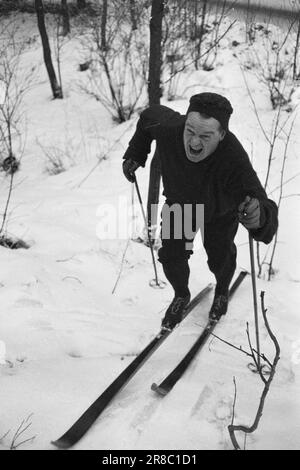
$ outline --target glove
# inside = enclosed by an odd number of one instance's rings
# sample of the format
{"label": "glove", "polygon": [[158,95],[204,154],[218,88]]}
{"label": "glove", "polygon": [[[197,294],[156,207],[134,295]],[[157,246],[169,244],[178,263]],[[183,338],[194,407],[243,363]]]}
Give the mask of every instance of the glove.
{"label": "glove", "polygon": [[253,230],[257,229],[261,227],[260,218],[261,220],[261,209],[259,200],[256,198],[252,198],[248,195],[243,202],[239,205],[238,210],[238,214],[239,220],[245,228],[249,230]]}
{"label": "glove", "polygon": [[140,165],[139,163],[129,158],[129,159],[124,160],[123,165],[123,172],[128,181],[130,181],[132,184],[135,180],[135,178],[134,174],[137,169]]}

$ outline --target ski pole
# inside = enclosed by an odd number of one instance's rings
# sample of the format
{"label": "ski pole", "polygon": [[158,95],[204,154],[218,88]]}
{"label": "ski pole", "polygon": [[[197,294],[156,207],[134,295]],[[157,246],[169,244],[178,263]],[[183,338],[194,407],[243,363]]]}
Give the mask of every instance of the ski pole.
{"label": "ski pole", "polygon": [[136,177],[137,176],[133,175],[134,179],[134,181],[138,197],[141,208],[142,213],[145,225],[147,229],[147,233],[149,245],[151,253],[154,270],[155,275],[155,279],[154,279],[156,287],[161,287],[161,285],[158,279],[157,269],[156,265],[155,260],[152,243],[151,238],[150,229],[147,222],[146,215],[144,209],[142,200],[139,188]]}
{"label": "ski pole", "polygon": [[261,369],[260,352],[259,326],[258,321],[258,307],[257,300],[256,277],[255,269],[254,254],[254,250],[253,239],[250,233],[249,234],[249,246],[250,250],[251,272],[252,283],[253,295],[253,301],[254,309],[255,323],[256,335],[257,357],[257,361],[258,371],[262,370]]}

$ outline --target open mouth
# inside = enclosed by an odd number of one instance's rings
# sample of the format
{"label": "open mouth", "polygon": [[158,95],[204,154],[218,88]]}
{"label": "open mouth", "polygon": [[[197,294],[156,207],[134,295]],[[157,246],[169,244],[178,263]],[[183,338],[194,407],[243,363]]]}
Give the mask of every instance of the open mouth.
{"label": "open mouth", "polygon": [[190,154],[195,156],[199,156],[202,153],[203,149],[204,148],[200,148],[196,149],[191,146],[189,146]]}

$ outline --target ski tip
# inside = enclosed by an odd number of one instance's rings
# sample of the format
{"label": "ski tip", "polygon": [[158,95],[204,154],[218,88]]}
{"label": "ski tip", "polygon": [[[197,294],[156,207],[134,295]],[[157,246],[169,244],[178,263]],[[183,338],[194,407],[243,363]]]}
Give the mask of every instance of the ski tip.
{"label": "ski tip", "polygon": [[71,447],[71,444],[67,441],[63,439],[59,439],[55,441],[51,441],[51,444],[58,448],[59,449],[65,449],[65,450]]}
{"label": "ski tip", "polygon": [[243,269],[240,273],[240,275],[244,277],[250,274],[249,271],[248,271],[244,269],[244,271]]}
{"label": "ski tip", "polygon": [[153,383],[151,387],[151,389],[161,396],[166,396],[168,392],[164,389],[155,383]]}

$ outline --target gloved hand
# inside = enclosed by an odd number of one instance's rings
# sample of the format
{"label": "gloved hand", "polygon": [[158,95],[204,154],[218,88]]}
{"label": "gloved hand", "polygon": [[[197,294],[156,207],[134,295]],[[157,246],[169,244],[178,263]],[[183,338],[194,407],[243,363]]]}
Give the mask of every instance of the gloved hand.
{"label": "gloved hand", "polygon": [[134,182],[134,174],[137,169],[140,165],[139,163],[129,158],[129,159],[124,160],[123,165],[123,172],[126,178],[132,183]]}
{"label": "gloved hand", "polygon": [[239,205],[238,210],[239,221],[244,225],[244,227],[250,230],[254,230],[260,228],[260,224],[261,210],[259,200],[256,198],[251,198],[250,196],[246,196],[245,200]]}

